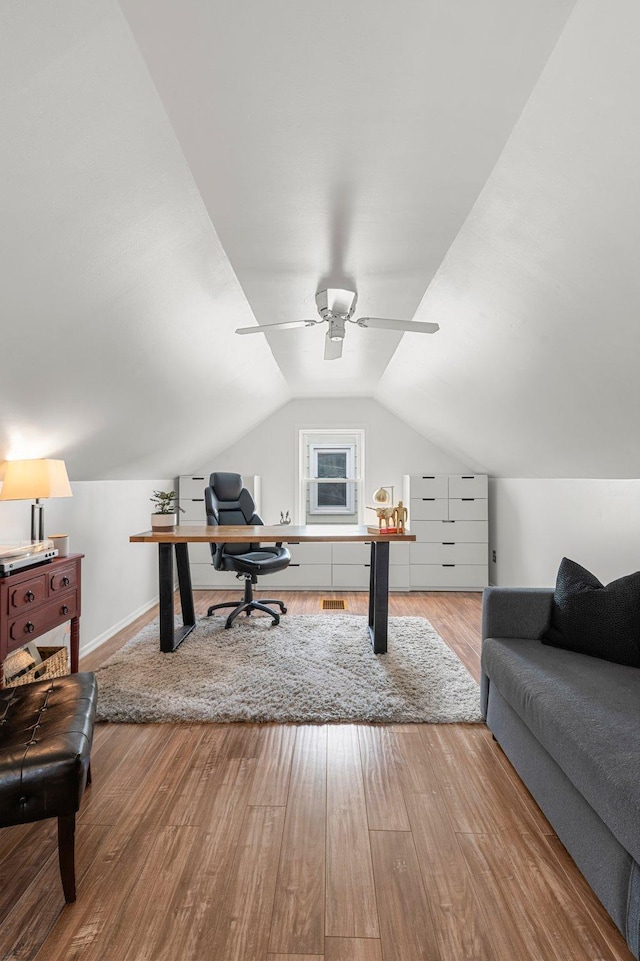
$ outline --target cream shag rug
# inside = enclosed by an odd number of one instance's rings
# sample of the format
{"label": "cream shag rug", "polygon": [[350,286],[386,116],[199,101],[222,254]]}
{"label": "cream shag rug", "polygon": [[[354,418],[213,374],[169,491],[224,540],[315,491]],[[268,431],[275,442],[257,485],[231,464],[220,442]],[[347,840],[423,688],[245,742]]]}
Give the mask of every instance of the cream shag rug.
{"label": "cream shag rug", "polygon": [[232,721],[319,722],[341,721],[450,723],[481,721],[478,684],[426,619],[414,617],[390,617],[387,655],[372,654],[364,616],[322,614],[283,616],[278,627],[271,627],[271,618],[256,616],[240,618],[232,629],[224,630],[224,617],[199,618],[196,628],[171,655],[158,652],[158,622],[148,625],[96,671],[99,688],[98,718],[115,722]]}

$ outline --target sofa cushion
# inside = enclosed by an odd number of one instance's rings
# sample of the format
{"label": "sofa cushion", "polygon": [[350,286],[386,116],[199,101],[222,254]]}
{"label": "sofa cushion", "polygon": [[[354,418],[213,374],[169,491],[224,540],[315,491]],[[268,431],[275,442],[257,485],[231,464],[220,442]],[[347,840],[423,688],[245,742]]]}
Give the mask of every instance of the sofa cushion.
{"label": "sofa cushion", "polygon": [[495,684],[504,698],[634,859],[640,864],[640,670],[561,649],[547,646],[536,640],[487,638],[483,643],[482,664],[490,685]]}
{"label": "sofa cushion", "polygon": [[604,585],[591,573],[572,560],[563,557],[558,572],[549,626],[542,636],[543,643],[587,654],[630,666],[640,667],[640,572],[630,574]]}

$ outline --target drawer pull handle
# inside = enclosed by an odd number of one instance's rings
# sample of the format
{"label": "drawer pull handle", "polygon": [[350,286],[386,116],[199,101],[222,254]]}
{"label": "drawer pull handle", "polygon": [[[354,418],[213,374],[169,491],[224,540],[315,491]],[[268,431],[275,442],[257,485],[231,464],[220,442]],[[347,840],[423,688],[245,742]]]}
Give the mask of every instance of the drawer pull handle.
{"label": "drawer pull handle", "polygon": [[454,567],[457,565],[453,564],[444,564],[441,566],[446,567]]}
{"label": "drawer pull handle", "polygon": [[431,502],[435,501],[436,498],[422,498],[423,501],[427,501]]}
{"label": "drawer pull handle", "polygon": [[476,499],[474,498],[461,498],[462,501],[473,501]]}
{"label": "drawer pull handle", "polygon": [[69,586],[70,582],[70,580],[68,576],[63,576],[61,580],[62,586]]}
{"label": "drawer pull handle", "polygon": [[422,479],[435,479],[435,476],[433,475],[422,475]]}
{"label": "drawer pull handle", "polygon": [[30,621],[25,624],[24,628],[24,632],[30,634],[34,633],[35,631],[35,625],[31,622]]}
{"label": "drawer pull handle", "polygon": [[442,545],[445,546],[454,546],[455,544],[455,542],[442,542]]}
{"label": "drawer pull handle", "polygon": [[461,478],[463,480],[473,480],[475,476],[476,475],[462,475]]}
{"label": "drawer pull handle", "polygon": [[64,615],[68,614],[69,610],[69,609],[67,605],[62,605],[60,612],[63,616]]}
{"label": "drawer pull handle", "polygon": [[291,567],[299,568],[300,566],[299,562],[298,564],[293,563],[288,565]]}
{"label": "drawer pull handle", "polygon": [[204,498],[193,498],[192,501],[194,503],[204,503]]}
{"label": "drawer pull handle", "polygon": [[25,598],[28,603],[34,602],[35,598],[35,594],[30,590],[26,592]]}

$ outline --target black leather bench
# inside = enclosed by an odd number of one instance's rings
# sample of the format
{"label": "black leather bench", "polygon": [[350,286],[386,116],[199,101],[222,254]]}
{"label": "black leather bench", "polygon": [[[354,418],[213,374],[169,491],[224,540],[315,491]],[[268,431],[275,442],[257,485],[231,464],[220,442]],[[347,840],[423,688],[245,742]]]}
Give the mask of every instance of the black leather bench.
{"label": "black leather bench", "polygon": [[97,700],[97,683],[93,673],[78,673],[0,690],[0,827],[32,822],[53,817],[58,817],[58,854],[64,895],[67,903],[75,902],[75,816],[79,808],[86,784],[90,782],[90,755]]}

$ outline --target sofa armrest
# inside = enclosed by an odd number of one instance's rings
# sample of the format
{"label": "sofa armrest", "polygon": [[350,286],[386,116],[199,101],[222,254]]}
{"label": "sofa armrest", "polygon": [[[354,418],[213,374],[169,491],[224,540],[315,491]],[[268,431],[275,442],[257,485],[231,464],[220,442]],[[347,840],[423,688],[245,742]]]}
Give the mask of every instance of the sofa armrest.
{"label": "sofa armrest", "polygon": [[554,590],[545,588],[507,588],[494,587],[485,589],[483,594],[482,639],[489,637],[499,637],[539,639],[549,623]]}

